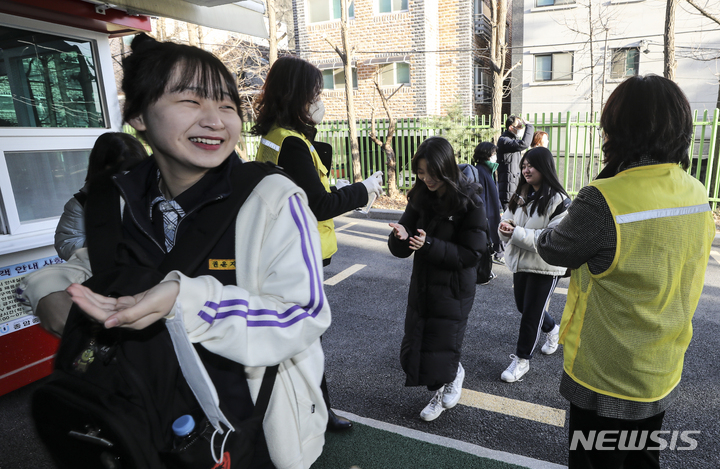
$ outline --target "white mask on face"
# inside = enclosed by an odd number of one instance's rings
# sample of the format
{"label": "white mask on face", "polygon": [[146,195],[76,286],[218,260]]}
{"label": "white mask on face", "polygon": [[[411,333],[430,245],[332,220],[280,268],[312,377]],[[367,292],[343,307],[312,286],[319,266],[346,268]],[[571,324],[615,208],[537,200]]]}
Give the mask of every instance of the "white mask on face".
{"label": "white mask on face", "polygon": [[497,161],[497,156],[498,155],[494,154],[489,158],[489,161],[492,163],[496,163]]}
{"label": "white mask on face", "polygon": [[521,128],[523,129],[518,129],[516,132],[516,136],[518,139],[522,139],[525,133],[525,127]]}
{"label": "white mask on face", "polygon": [[321,99],[317,99],[317,100],[310,104],[309,111],[312,120],[315,124],[319,124],[323,119],[325,112],[325,108],[323,103]]}

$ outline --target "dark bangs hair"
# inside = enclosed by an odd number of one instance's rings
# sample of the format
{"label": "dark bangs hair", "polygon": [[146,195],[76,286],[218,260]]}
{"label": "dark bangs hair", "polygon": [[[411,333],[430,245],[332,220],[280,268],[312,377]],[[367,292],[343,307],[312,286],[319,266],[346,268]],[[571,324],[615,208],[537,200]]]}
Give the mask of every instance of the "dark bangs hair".
{"label": "dark bangs hair", "polygon": [[473,158],[473,164],[477,165],[489,160],[493,153],[497,153],[497,146],[491,142],[480,142],[476,147],[474,151]]}
{"label": "dark bangs hair", "polygon": [[[520,168],[526,161],[535,169],[542,174],[542,181],[541,186],[532,199],[534,203],[532,204],[529,215],[533,215],[536,211],[540,216],[545,215],[548,205],[554,196],[559,193],[569,197],[558,178],[551,151],[544,147],[537,147],[527,151],[522,158],[520,162]],[[519,183],[515,193],[512,196],[508,205],[508,211],[513,212],[521,205],[525,211],[529,195],[529,190],[530,186],[521,174]]]}
{"label": "dark bangs hair", "polygon": [[135,138],[131,135],[120,132],[107,132],[98,137],[93,147],[89,156],[88,167],[86,181],[87,181],[100,174],[106,172],[113,174],[121,171],[128,170],[148,156],[145,147]]}
{"label": "dark bangs hair", "polygon": [[[476,184],[471,183],[465,178],[460,176],[460,171],[456,162],[454,150],[449,142],[441,137],[433,136],[422,142],[412,159],[411,165],[412,171],[416,176],[415,184],[407,195],[408,201],[419,210],[431,208],[443,215],[448,215],[466,210],[469,204],[475,204],[471,196],[480,187]],[[433,177],[443,181],[445,185],[445,194],[440,197],[428,189],[424,182],[417,177],[419,161],[423,158],[426,162],[428,173]]]}
{"label": "dark bangs hair", "polygon": [[125,94],[123,117],[125,123],[144,113],[148,107],[157,101],[166,93],[172,93],[190,90],[196,93],[202,98],[220,101],[228,97],[235,103],[239,115],[241,102],[234,77],[217,57],[206,51],[196,47],[170,42],[159,42],[145,34],[135,36],[131,44],[132,53],[123,59],[123,72],[122,89]]}
{"label": "dark bangs hair", "polygon": [[319,96],[323,89],[323,79],[322,72],[312,64],[300,58],[289,56],[285,56],[276,60],[268,73],[260,95],[256,100],[255,105],[257,120],[251,131],[255,135],[266,135],[274,125],[299,132],[309,138],[313,136],[315,123],[313,123],[309,112],[309,105]]}
{"label": "dark bangs hair", "polygon": [[693,134],[692,112],[687,98],[677,84],[666,78],[654,75],[630,77],[619,85],[610,96],[603,110],[600,124],[606,139],[602,148],[605,155],[604,162],[614,175],[622,166],[638,161],[644,156],[659,162],[680,164],[686,171],[690,164],[688,153]]}

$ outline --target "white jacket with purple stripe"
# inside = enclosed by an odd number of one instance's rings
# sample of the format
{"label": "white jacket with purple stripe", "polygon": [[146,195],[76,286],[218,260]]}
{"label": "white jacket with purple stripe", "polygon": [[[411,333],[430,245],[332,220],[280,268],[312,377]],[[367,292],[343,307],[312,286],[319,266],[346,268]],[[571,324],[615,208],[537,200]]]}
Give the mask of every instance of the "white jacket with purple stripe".
{"label": "white jacket with purple stripe", "polygon": [[[260,182],[238,212],[236,223],[237,286],[224,286],[212,276],[189,278],[176,271],[169,273],[165,280],[180,282],[180,291],[177,300],[166,321],[185,375],[211,420],[217,396],[204,368],[198,367],[199,359],[190,343],[201,343],[210,351],[244,364],[253,400],[257,398],[265,367],[280,363],[278,374],[264,422],[264,431],[272,461],[278,469],[309,468],[323,450],[327,413],[320,389],[324,360],[319,338],[330,324],[330,308],[324,293],[321,251],[316,219],[308,208],[305,193],[283,175],[270,175]],[[72,283],[81,283],[91,276],[87,251],[84,247],[67,263],[46,267],[25,278],[18,287],[22,297],[31,309],[47,294],[64,289]],[[224,420],[221,414],[214,419]]]}

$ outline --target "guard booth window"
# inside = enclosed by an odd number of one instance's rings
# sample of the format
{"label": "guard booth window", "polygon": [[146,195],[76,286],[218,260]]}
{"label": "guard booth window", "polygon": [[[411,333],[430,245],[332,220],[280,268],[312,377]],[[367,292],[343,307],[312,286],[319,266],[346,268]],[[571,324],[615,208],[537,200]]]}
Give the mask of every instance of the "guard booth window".
{"label": "guard booth window", "polygon": [[70,39],[52,35],[0,26],[0,127],[102,128],[107,127],[100,94],[95,56],[92,42],[79,39]]}

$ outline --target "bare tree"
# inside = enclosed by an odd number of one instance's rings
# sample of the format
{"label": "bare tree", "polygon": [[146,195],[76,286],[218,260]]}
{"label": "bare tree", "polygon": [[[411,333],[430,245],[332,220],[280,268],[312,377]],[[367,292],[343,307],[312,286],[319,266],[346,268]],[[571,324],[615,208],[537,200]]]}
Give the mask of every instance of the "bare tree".
{"label": "bare tree", "polygon": [[677,66],[677,62],[675,58],[675,19],[678,0],[667,0],[666,9],[665,27],[664,32],[664,76],[669,79],[675,81],[675,73]]}
{"label": "bare tree", "polygon": [[285,32],[280,35],[278,27],[280,23],[279,18],[280,14],[284,13],[280,5],[278,0],[266,0],[268,19],[268,32],[269,36],[268,40],[269,46],[269,66],[272,66],[278,57],[278,48],[279,42],[283,40],[289,33]]}
{"label": "bare tree", "polygon": [[504,85],[505,81],[512,71],[521,64],[521,60],[506,70],[507,45],[506,38],[506,29],[508,6],[507,0],[491,0],[492,15],[491,24],[490,62],[493,75],[492,104],[492,127],[496,132],[496,139],[499,135],[501,130],[502,99],[505,94]]}
{"label": "bare tree", "polygon": [[326,40],[339,56],[344,66],[345,81],[346,103],[349,132],[349,143],[351,151],[351,157],[354,182],[362,180],[358,142],[358,136],[356,118],[354,106],[352,63],[352,58],[356,47],[350,45],[348,22],[348,0],[340,0],[341,6],[341,19],[340,23],[342,48],[335,45],[326,37]]}
{"label": "bare tree", "polygon": [[[590,104],[590,116],[595,115],[597,97],[595,92],[599,86],[600,109],[604,103],[604,85],[606,80],[608,44],[608,35],[611,28],[613,18],[606,7],[599,2],[588,0],[584,3],[578,2],[578,6],[587,8],[587,20],[583,21],[574,16],[565,20],[562,24],[579,37],[584,38],[582,50],[575,52],[587,51],[589,58],[589,64],[585,67],[579,67],[576,71],[580,76],[577,86],[581,86],[589,81],[589,92],[588,97]],[[602,35],[605,46],[601,53],[596,50],[597,42]]]}
{"label": "bare tree", "polygon": [[391,198],[396,197],[398,193],[397,182],[396,159],[395,153],[391,143],[396,130],[396,120],[392,115],[390,110],[389,101],[405,84],[400,84],[389,96],[385,96],[378,82],[377,73],[373,82],[382,104],[388,119],[388,127],[384,142],[381,141],[376,131],[375,110],[375,106],[371,103],[371,129],[370,136],[371,140],[379,146],[385,155],[387,163],[388,174],[387,175],[388,193]]}

